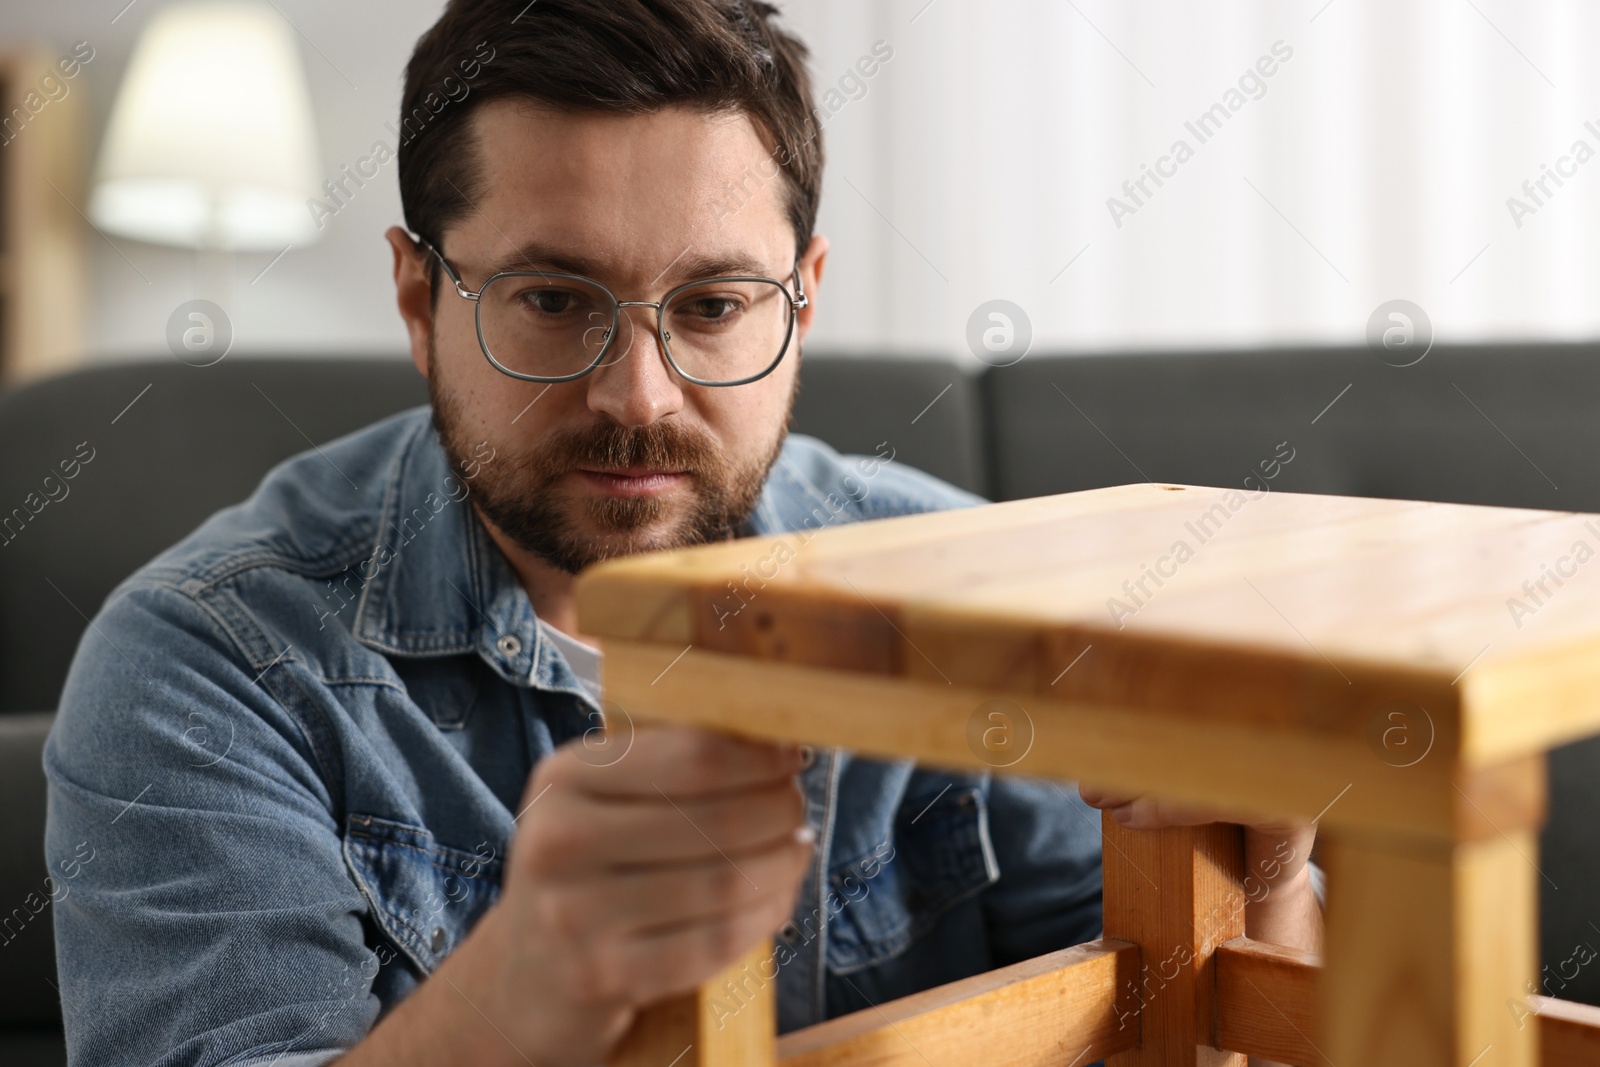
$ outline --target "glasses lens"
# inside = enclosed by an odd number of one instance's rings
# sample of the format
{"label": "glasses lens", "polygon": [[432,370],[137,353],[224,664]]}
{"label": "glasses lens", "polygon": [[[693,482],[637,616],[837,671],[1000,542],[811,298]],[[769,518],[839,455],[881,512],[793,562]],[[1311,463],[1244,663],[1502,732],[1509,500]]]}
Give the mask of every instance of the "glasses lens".
{"label": "glasses lens", "polygon": [[761,280],[711,280],[678,292],[665,307],[663,315],[671,357],[686,375],[705,382],[736,382],[768,370],[783,353],[789,334],[793,310],[786,290],[776,282]]}
{"label": "glasses lens", "polygon": [[498,276],[481,292],[477,318],[485,347],[497,363],[516,373],[555,378],[578,374],[594,363],[609,338],[617,317],[617,307],[607,291],[582,280],[561,275],[527,275]]}

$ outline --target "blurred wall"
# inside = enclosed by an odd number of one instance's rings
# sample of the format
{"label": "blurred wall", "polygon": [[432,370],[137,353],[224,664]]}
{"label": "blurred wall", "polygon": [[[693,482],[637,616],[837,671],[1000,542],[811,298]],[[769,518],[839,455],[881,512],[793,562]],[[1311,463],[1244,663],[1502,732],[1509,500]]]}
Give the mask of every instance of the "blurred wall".
{"label": "blurred wall", "polygon": [[[1583,0],[1226,0],[1202,5],[1092,0],[779,0],[791,24],[812,44],[828,160],[820,226],[833,243],[814,346],[964,353],[973,311],[992,298],[1012,301],[1030,321],[1036,348],[1201,347],[1358,341],[1375,306],[1399,296],[1425,307],[1441,340],[1600,336],[1600,160],[1577,162],[1576,142],[1600,152],[1600,70],[1585,53],[1600,36],[1600,8]],[[382,230],[401,219],[392,163],[328,224],[318,245],[236,259],[229,303],[239,352],[403,351]],[[330,4],[309,0],[273,0],[298,33],[318,115],[324,166],[329,176],[390,136],[409,48],[442,8],[438,0]],[[89,343],[96,360],[161,353],[167,313],[204,289],[193,254],[93,235]],[[77,87],[91,96],[95,144],[138,31],[162,1],[11,3],[0,14],[0,40],[32,39],[60,53],[82,38],[96,50]],[[874,74],[862,78],[856,63],[877,50]],[[1568,171],[1556,186],[1545,168]]]}

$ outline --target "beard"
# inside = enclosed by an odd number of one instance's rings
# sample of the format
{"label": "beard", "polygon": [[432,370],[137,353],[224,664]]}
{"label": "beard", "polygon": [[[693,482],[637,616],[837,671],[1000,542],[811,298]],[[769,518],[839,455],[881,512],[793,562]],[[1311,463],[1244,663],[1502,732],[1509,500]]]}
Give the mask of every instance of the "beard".
{"label": "beard", "polygon": [[[730,539],[755,509],[770,469],[781,451],[799,382],[797,375],[775,438],[755,456],[742,462],[724,455],[705,432],[672,420],[630,427],[605,418],[591,426],[554,431],[531,447],[519,450],[490,439],[496,455],[491,463],[468,459],[484,436],[471,430],[463,406],[442,380],[430,338],[428,385],[433,425],[453,470],[478,469],[471,482],[477,507],[510,541],[570,575],[589,565],[611,557]],[[659,496],[595,497],[562,489],[561,481],[579,469],[608,470],[633,467],[688,472],[690,499],[679,520],[661,529],[680,501]]]}

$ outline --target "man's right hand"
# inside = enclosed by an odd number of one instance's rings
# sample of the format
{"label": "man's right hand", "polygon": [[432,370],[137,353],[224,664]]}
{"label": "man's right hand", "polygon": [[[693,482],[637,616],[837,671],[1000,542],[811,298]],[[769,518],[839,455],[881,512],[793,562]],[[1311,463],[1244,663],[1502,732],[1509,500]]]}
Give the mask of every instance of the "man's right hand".
{"label": "man's right hand", "polygon": [[603,1061],[646,1003],[695,988],[790,919],[813,849],[796,774],[803,767],[799,750],[691,728],[640,726],[626,755],[609,766],[592,766],[575,745],[564,745],[539,763],[530,778],[506,861],[500,898],[435,974],[343,1061],[353,1065],[381,1047],[387,1063],[409,1063],[428,1046],[433,1063],[468,1062],[466,1046],[439,1040],[458,1029],[434,1013],[478,1030],[467,1043],[481,1051],[473,1063],[531,1061],[543,1067],[590,1067]]}

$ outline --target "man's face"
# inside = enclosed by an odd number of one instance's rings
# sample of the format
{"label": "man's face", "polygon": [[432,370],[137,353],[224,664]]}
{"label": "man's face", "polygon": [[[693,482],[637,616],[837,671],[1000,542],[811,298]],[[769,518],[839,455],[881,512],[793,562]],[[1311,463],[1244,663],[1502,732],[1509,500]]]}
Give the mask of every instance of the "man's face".
{"label": "man's face", "polygon": [[[459,298],[445,277],[432,316],[422,325],[401,288],[415,358],[428,377],[439,436],[458,471],[493,447],[494,462],[478,466],[471,488],[480,511],[512,542],[567,573],[609,556],[725,538],[751,512],[783,439],[797,380],[800,340],[810,323],[810,309],[800,312],[787,355],[769,376],[739,387],[702,387],[682,381],[663,358],[653,308],[623,308],[618,335],[602,366],[574,382],[546,384],[515,380],[492,367],[478,346],[472,302]],[[753,125],[743,114],[713,116],[679,107],[641,116],[558,112],[521,100],[499,99],[479,107],[472,119],[484,180],[471,212],[441,235],[441,250],[475,291],[495,269],[552,270],[588,276],[604,284],[621,300],[658,300],[674,286],[713,274],[760,274],[792,285],[794,233],[784,210],[784,187]],[[818,237],[801,262],[809,295],[820,274],[827,243]],[[746,269],[719,268],[715,262],[749,261]]]}

